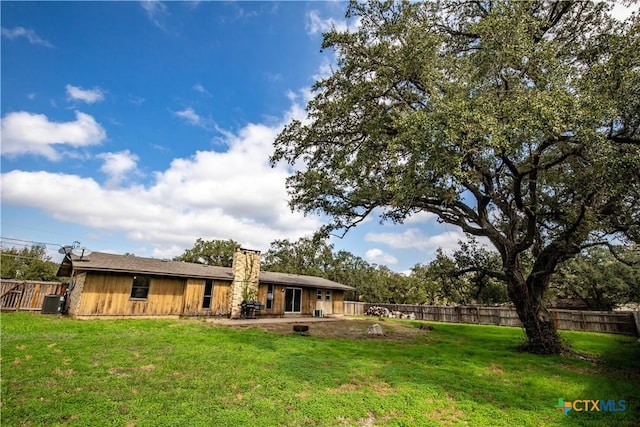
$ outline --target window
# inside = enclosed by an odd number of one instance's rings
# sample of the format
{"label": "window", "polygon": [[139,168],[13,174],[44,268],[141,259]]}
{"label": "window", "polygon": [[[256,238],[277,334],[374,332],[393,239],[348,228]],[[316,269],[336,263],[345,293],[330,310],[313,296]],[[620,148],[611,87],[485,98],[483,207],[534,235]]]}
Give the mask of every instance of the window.
{"label": "window", "polygon": [[318,289],[317,292],[317,300],[321,300],[320,301],[323,299],[322,290]]}
{"label": "window", "polygon": [[150,278],[142,276],[134,276],[132,285],[131,296],[129,296],[133,299],[147,299],[149,291],[150,285]]}
{"label": "window", "polygon": [[211,304],[213,293],[213,280],[209,279],[208,278],[205,282],[203,301],[202,308],[205,309],[209,309],[211,308]]}
{"label": "window", "polygon": [[274,289],[274,285],[269,283],[268,288],[266,305],[266,309],[273,309]]}
{"label": "window", "polygon": [[327,290],[329,291],[326,291],[325,299],[328,301],[332,300],[331,299],[331,291]]}

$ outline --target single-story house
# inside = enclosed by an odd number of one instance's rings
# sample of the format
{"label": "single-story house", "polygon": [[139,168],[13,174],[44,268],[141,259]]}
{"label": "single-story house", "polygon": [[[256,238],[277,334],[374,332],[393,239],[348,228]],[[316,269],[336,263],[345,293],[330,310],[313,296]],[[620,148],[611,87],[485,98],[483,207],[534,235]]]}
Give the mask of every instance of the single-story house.
{"label": "single-story house", "polygon": [[81,318],[116,316],[161,316],[165,317],[182,316],[223,316],[235,318],[242,317],[242,301],[253,300],[260,302],[259,316],[279,316],[342,315],[344,311],[344,292],[355,288],[322,278],[302,275],[260,271],[260,252],[238,248],[234,253],[232,267],[209,266],[201,264],[96,252],[81,257],[70,253],[66,255],[58,270],[58,276],[71,277],[64,309],[70,315]]}

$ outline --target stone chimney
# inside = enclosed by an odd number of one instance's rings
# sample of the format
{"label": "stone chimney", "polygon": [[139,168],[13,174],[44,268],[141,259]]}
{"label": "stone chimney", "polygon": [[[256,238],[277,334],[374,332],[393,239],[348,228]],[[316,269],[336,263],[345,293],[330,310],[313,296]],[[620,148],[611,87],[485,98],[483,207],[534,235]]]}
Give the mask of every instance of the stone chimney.
{"label": "stone chimney", "polygon": [[230,308],[231,318],[239,318],[241,314],[241,304],[243,300],[255,300],[258,296],[258,280],[260,268],[260,251],[250,250],[237,247],[233,255],[232,265],[233,281],[231,287]]}

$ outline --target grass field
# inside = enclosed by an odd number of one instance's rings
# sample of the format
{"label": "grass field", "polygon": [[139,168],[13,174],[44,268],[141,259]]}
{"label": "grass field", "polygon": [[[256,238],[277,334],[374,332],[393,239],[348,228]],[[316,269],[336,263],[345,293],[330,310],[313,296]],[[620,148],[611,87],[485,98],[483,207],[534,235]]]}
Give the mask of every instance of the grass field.
{"label": "grass field", "polygon": [[[216,326],[199,320],[125,320],[81,321],[32,313],[3,313],[1,317],[1,426],[385,426],[469,425],[474,426],[523,426],[530,425],[609,426],[640,425],[640,347],[635,338],[591,333],[561,333],[574,350],[586,357],[541,357],[516,352],[523,339],[522,330],[514,328],[433,323],[434,331],[419,329],[420,321],[381,321],[386,337],[368,338],[365,329],[378,319],[349,319],[337,322],[310,325],[310,337],[291,334],[291,325],[267,326],[263,329]],[[554,408],[559,400],[626,400],[626,412],[559,412]]]}

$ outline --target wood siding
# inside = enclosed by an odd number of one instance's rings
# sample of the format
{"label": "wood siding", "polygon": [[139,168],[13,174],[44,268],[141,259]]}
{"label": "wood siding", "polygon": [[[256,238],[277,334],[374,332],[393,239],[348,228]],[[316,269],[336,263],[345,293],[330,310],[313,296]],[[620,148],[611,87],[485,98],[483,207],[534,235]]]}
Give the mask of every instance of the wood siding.
{"label": "wood siding", "polygon": [[[213,291],[210,309],[202,309],[206,279],[158,277],[149,276],[149,291],[146,299],[131,299],[134,274],[89,272],[83,272],[74,277],[74,286],[68,301],[69,314],[78,317],[123,316],[230,316],[231,281],[213,280]],[[274,296],[272,309],[266,310],[268,284],[260,284],[258,291],[258,300],[266,306],[260,315],[267,316],[281,316],[285,314],[285,288],[296,286],[274,285]],[[302,290],[301,315],[311,316],[316,307],[316,288],[297,287]],[[332,290],[332,306],[334,314],[343,314],[343,291]]]}
{"label": "wood siding", "polygon": [[[274,285],[274,296],[272,309],[266,309],[268,286],[267,284],[260,284],[258,294],[258,300],[266,307],[260,314],[264,316],[281,316],[285,314],[285,294],[284,289],[289,288],[297,288],[296,286],[280,285]],[[302,289],[301,313],[299,314],[310,316],[316,308],[317,294],[317,288],[305,288],[297,287]],[[330,290],[332,297],[332,304],[333,314],[344,314],[344,292],[340,290]],[[323,288],[323,295],[327,290]]]}
{"label": "wood siding", "polygon": [[282,285],[273,285],[274,294],[273,303],[272,309],[266,309],[267,302],[268,284],[260,284],[258,291],[258,301],[265,306],[265,310],[261,311],[261,315],[267,316],[280,316],[284,315],[285,301],[285,292],[283,291],[286,287]]}
{"label": "wood siding", "polygon": [[335,290],[333,291],[332,292],[332,297],[333,305],[332,307],[333,311],[332,315],[343,315],[344,313],[344,292]]}
{"label": "wood siding", "polygon": [[184,301],[185,279],[179,279],[151,277],[148,297],[144,300],[136,300],[130,298],[133,280],[133,275],[99,274],[91,273],[86,275],[83,288],[81,290],[82,294],[77,309],[69,313],[78,316],[166,316],[181,315]]}
{"label": "wood siding", "polygon": [[302,288],[302,294],[301,315],[312,315],[316,305],[316,289]]}
{"label": "wood siding", "polygon": [[184,305],[183,314],[191,316],[225,316],[230,314],[229,309],[229,300],[230,296],[231,282],[214,280],[213,283],[213,292],[210,310],[202,308],[206,279],[190,279],[186,281],[186,287],[184,297]]}

